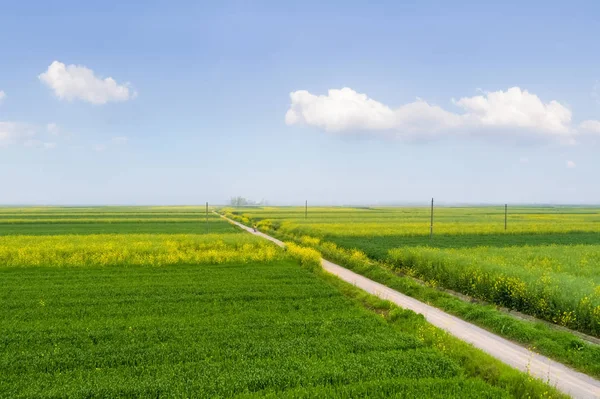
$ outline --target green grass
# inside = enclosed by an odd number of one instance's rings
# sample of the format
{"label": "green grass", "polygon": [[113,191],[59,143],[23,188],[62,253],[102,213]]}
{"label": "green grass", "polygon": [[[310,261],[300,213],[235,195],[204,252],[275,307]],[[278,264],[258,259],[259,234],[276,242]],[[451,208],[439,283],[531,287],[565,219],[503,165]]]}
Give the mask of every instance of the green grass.
{"label": "green grass", "polygon": [[[437,289],[438,285],[475,295],[473,285],[462,286],[456,283],[470,271],[489,273],[485,276],[490,282],[474,286],[481,289],[497,284],[498,296],[474,295],[497,303],[527,310],[529,305],[529,313],[542,316],[542,304],[548,307],[548,319],[587,331],[596,331],[589,322],[586,327],[584,317],[552,320],[555,315],[564,316],[563,309],[554,305],[569,303],[583,315],[592,313],[596,306],[587,306],[596,303],[598,272],[598,245],[590,245],[599,232],[543,233],[543,226],[532,224],[535,228],[530,234],[464,233],[444,236],[435,236],[431,243],[443,241],[445,245],[420,247],[414,245],[429,241],[428,236],[403,235],[400,230],[396,236],[380,235],[370,229],[372,220],[365,224],[362,219],[378,218],[387,213],[387,220],[380,223],[401,229],[405,212],[410,213],[408,209],[356,210],[334,208],[329,210],[320,209],[305,221],[302,210],[295,208],[239,210],[237,219],[259,221],[260,226],[279,238],[313,246],[322,252],[324,256],[368,277],[435,306],[591,375],[600,377],[600,347],[585,341],[570,333],[554,329],[543,323],[518,319],[491,305],[467,302]],[[523,209],[519,215],[525,226],[538,216],[549,217],[554,223],[552,230],[569,230],[569,226],[556,226],[564,215],[566,224],[573,222],[572,217],[586,226],[596,221],[597,210],[572,208],[555,210],[531,209]],[[483,226],[477,229],[484,231],[488,222],[482,215],[488,209],[440,209],[454,226],[458,212],[467,213],[469,224],[478,219]],[[534,292],[535,287],[541,288],[539,297],[547,301],[538,306],[519,293],[518,289],[529,289]],[[423,278],[428,285],[419,284],[411,278],[402,276],[404,273]],[[336,221],[334,230],[328,235],[322,231],[332,220]],[[455,257],[463,254],[469,262],[461,264]],[[560,238],[569,245],[553,244],[554,238]],[[507,271],[514,270],[513,276],[521,279],[507,279]],[[494,242],[496,246],[480,247],[486,242]],[[545,245],[515,246],[532,242],[541,244]],[[537,274],[539,278],[532,277],[528,284],[525,277]],[[368,258],[355,251],[364,249]],[[590,302],[579,302],[588,295]],[[453,241],[457,249],[445,249],[452,246]],[[345,226],[345,231],[340,230],[339,226]]]}
{"label": "green grass", "polygon": [[271,208],[234,211],[242,220],[257,219],[262,228],[269,228],[299,238],[306,236],[333,243],[347,249],[357,249],[376,260],[392,263],[399,271],[435,284],[503,306],[508,307],[581,332],[600,337],[600,289],[596,289],[600,279],[600,208],[511,208],[510,230],[504,231],[502,208],[486,207],[482,208],[437,208],[434,235],[431,239],[427,227],[430,222],[427,208],[331,209],[317,208],[307,219],[300,208]]}
{"label": "green grass", "polygon": [[598,268],[600,261],[600,245],[580,245],[570,246],[553,245],[549,246],[493,248],[485,247],[450,249],[440,249],[428,247],[397,248],[389,252],[389,261],[397,268],[432,284],[438,284],[447,288],[464,293],[473,297],[514,309],[577,330],[597,336],[600,336],[600,272]]}
{"label": "green grass", "polygon": [[74,268],[1,268],[0,276],[5,288],[0,294],[0,349],[0,397],[48,397],[183,396],[226,397],[265,390],[279,392],[297,388],[333,393],[366,388],[361,384],[381,381],[388,390],[407,386],[415,393],[421,388],[439,395],[452,391],[459,397],[478,396],[499,397],[507,393],[467,377],[458,363],[420,340],[414,333],[397,331],[373,314],[356,306],[339,292],[292,260],[259,264],[228,264],[216,266],[134,267]]}
{"label": "green grass", "polygon": [[234,227],[227,223],[222,221],[209,221],[208,230],[204,222],[155,222],[133,223],[122,222],[116,223],[104,223],[100,222],[88,223],[38,223],[16,224],[4,224],[0,223],[0,235],[52,235],[75,234],[79,235],[100,234],[200,234],[213,233],[233,233],[237,231]]}
{"label": "green grass", "polygon": [[161,207],[152,208],[136,207],[111,207],[81,208],[49,207],[47,208],[0,208],[0,236],[11,235],[52,235],[75,234],[79,235],[100,234],[197,234],[238,232],[235,228],[212,213],[208,213],[208,224],[204,208],[184,208]]}
{"label": "green grass", "polygon": [[[157,230],[138,234],[124,222],[113,223],[114,233],[97,235],[89,226],[105,223],[18,223],[10,226],[23,229],[33,226],[82,226],[79,235],[61,235],[60,228],[50,235],[23,235],[27,230],[15,230],[15,235],[0,238],[0,252],[6,261],[0,267],[0,398],[225,397],[287,397],[291,398],[394,397],[452,397],[456,398],[561,397],[552,388],[502,364],[428,324],[423,317],[366,294],[315,267],[317,254],[305,248],[291,246],[286,252],[263,240],[246,234],[231,234],[222,221],[211,217],[211,226],[220,226],[226,234],[175,234],[171,223],[135,222],[140,226],[154,225]],[[97,217],[91,213],[106,213],[111,219],[122,213],[184,212],[177,208],[75,208],[70,219]],[[72,212],[66,208],[19,209],[46,218]],[[178,259],[192,259],[194,264],[176,263]]]}
{"label": "green grass", "polygon": [[579,245],[596,245],[600,243],[600,232],[573,232],[569,233],[527,234],[461,234],[459,238],[455,235],[435,235],[432,240],[427,236],[404,236],[400,235],[370,236],[350,236],[324,235],[324,239],[346,248],[358,248],[373,258],[380,260],[386,260],[390,250],[400,247],[412,247],[427,246],[435,248],[474,248],[482,246],[503,248],[516,246]]}

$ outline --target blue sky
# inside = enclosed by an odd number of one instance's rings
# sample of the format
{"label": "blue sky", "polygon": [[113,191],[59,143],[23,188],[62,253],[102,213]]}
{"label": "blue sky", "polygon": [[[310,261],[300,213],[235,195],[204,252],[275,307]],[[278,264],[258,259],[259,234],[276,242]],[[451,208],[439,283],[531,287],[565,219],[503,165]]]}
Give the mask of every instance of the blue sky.
{"label": "blue sky", "polygon": [[595,183],[600,166],[600,43],[600,6],[597,2],[509,1],[500,2],[450,1],[318,1],[288,2],[244,1],[46,2],[23,1],[2,3],[0,15],[0,170],[1,204],[176,204],[221,203],[235,195],[282,204],[303,202],[341,204],[355,203],[424,202],[433,196],[441,202],[504,203],[600,203],[600,186]]}

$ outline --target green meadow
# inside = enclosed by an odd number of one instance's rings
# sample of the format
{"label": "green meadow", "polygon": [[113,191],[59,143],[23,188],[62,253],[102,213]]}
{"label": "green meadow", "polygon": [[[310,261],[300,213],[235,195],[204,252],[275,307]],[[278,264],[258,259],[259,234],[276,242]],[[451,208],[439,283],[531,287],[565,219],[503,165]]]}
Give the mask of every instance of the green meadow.
{"label": "green meadow", "polygon": [[[505,207],[435,207],[432,236],[430,208],[309,208],[308,213],[301,207],[238,208],[227,208],[222,210],[241,222],[257,223],[260,228],[285,240],[291,240],[314,247],[331,259],[373,278],[377,276],[400,290],[507,337],[596,376],[600,375],[600,351],[597,346],[581,340],[575,335],[568,336],[541,323],[522,322],[497,311],[495,306],[520,312],[545,322],[600,338],[600,209],[579,207],[509,207],[505,225]],[[446,293],[443,289],[466,295],[479,303],[466,302]],[[378,274],[390,272],[389,279]]]}
{"label": "green meadow", "polygon": [[247,234],[210,214],[208,224],[202,209],[98,208],[81,209],[45,208],[2,209],[0,223],[0,398],[228,397],[264,397],[317,398],[368,397],[438,398],[561,397],[551,388],[496,361],[427,324],[422,317],[365,294],[318,269],[318,252],[292,244],[287,252],[262,239]]}

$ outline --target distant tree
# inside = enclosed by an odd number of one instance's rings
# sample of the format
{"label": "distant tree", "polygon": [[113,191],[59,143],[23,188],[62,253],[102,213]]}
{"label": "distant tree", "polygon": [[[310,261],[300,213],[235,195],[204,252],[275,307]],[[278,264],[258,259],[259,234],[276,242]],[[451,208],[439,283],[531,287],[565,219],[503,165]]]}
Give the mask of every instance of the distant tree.
{"label": "distant tree", "polygon": [[234,207],[251,206],[265,206],[269,203],[264,199],[258,202],[253,200],[250,200],[240,196],[235,196],[237,197],[231,197],[230,201],[230,205]]}
{"label": "distant tree", "polygon": [[230,201],[231,206],[237,207],[244,206],[248,205],[248,202],[245,198],[240,196],[235,196],[237,197],[232,197]]}

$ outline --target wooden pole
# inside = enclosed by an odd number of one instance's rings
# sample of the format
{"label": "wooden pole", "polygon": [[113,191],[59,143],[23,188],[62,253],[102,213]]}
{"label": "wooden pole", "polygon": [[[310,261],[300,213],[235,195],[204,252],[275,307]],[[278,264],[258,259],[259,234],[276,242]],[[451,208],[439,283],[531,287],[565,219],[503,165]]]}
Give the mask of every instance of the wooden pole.
{"label": "wooden pole", "polygon": [[505,232],[507,229],[507,204],[505,204],[505,210],[504,227]]}
{"label": "wooden pole", "polygon": [[307,199],[305,202],[305,219],[307,219],[307,211],[308,213],[307,208]]}
{"label": "wooden pole", "polygon": [[206,230],[207,234],[209,232],[208,215],[208,202],[206,202]]}
{"label": "wooden pole", "polygon": [[434,213],[434,200],[432,197],[431,204],[431,213],[430,230],[430,240],[433,236],[433,230],[434,216],[433,211]]}

